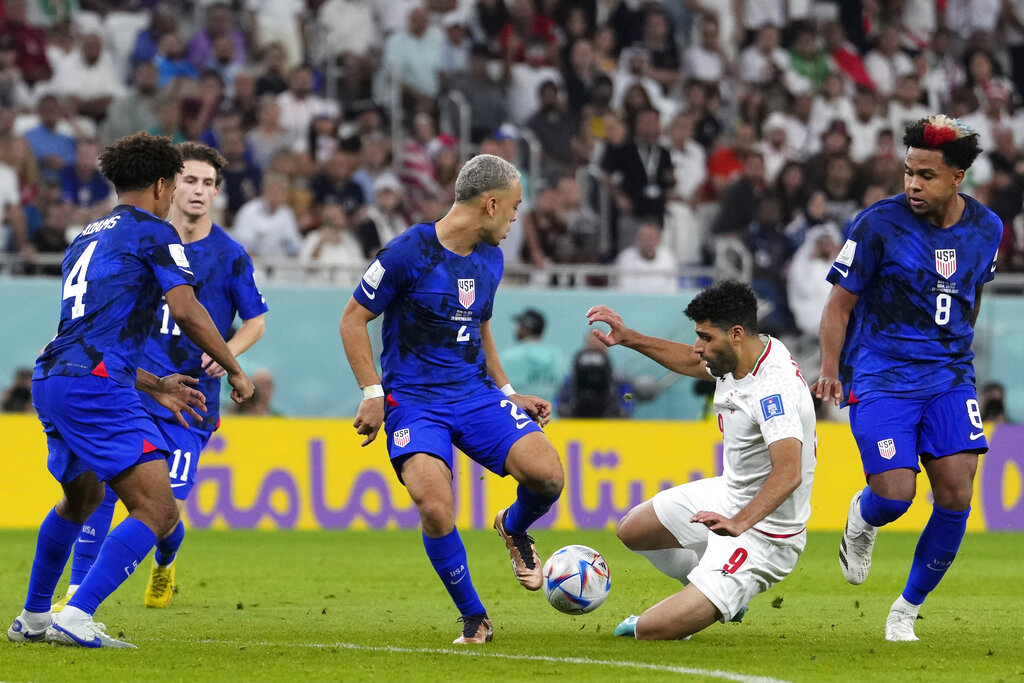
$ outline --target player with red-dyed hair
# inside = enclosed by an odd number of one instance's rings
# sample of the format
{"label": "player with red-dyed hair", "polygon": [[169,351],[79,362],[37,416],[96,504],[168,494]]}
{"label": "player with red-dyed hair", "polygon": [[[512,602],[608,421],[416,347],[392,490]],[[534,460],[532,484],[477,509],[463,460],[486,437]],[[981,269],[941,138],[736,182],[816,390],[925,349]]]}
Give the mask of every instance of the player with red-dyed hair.
{"label": "player with red-dyed hair", "polygon": [[959,120],[935,114],[905,127],[905,193],[880,201],[859,214],[853,221],[844,246],[827,277],[834,285],[823,312],[820,330],[822,374],[811,390],[820,398],[850,406],[850,424],[859,449],[868,485],[853,496],[839,554],[842,571],[849,583],[860,584],[867,578],[877,528],[898,519],[910,506],[916,492],[916,476],[922,463],[930,482],[934,500],[932,513],[917,545],[906,587],[892,606],[886,622],[887,641],[918,641],[914,628],[920,606],[952,564],[965,533],[979,454],[988,451],[977,396],[971,346],[984,284],[993,279],[1002,223],[992,211],[958,190],[966,172],[981,151],[977,133]]}

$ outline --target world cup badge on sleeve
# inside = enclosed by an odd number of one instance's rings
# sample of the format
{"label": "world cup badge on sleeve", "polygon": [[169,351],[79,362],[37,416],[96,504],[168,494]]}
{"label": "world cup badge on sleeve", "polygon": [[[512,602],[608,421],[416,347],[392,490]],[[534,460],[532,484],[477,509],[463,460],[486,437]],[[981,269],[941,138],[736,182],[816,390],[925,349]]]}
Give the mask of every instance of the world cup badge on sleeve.
{"label": "world cup badge on sleeve", "polygon": [[470,278],[466,279],[459,278],[458,281],[458,292],[460,305],[465,309],[469,309],[475,301],[475,279]]}
{"label": "world cup badge on sleeve", "polygon": [[956,254],[956,249],[937,249],[935,252],[935,266],[937,271],[944,279],[949,280],[957,269]]}

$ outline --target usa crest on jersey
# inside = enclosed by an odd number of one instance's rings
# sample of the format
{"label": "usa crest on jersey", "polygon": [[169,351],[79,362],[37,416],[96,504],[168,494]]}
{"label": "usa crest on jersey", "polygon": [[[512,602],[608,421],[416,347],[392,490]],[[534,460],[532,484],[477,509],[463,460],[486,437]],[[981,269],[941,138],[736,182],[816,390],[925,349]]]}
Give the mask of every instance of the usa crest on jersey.
{"label": "usa crest on jersey", "polygon": [[397,430],[393,435],[393,442],[396,447],[403,447],[409,444],[410,440],[410,430],[406,427],[405,429]]}
{"label": "usa crest on jersey", "polygon": [[460,305],[465,309],[469,309],[475,301],[475,279],[470,278],[466,279],[460,278],[458,281],[458,292]]}
{"label": "usa crest on jersey", "polygon": [[880,456],[885,459],[892,459],[896,453],[894,441],[892,438],[878,441],[877,444]]}
{"label": "usa crest on jersey", "polygon": [[957,268],[956,253],[956,249],[937,249],[935,252],[935,264],[937,272],[944,278],[948,280],[955,272]]}

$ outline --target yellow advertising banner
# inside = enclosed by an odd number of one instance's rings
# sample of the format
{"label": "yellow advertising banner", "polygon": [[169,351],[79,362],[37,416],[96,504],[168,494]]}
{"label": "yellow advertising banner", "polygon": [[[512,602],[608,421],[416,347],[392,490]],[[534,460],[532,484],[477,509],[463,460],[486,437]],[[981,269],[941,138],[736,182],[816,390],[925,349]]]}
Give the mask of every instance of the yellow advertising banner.
{"label": "yellow advertising banner", "polygon": [[[348,419],[228,418],[203,453],[195,487],[187,505],[187,523],[194,528],[318,529],[416,528],[419,516],[389,464],[383,438],[363,449]],[[601,420],[558,420],[545,429],[561,455],[566,471],[566,486],[560,501],[534,528],[611,528],[629,509],[664,488],[721,472],[721,437],[714,423],[652,422]],[[60,495],[60,488],[46,470],[46,443],[38,422],[33,416],[0,416],[7,475],[0,479],[0,528],[35,528]],[[969,530],[1024,530],[1024,453],[1018,446],[1024,442],[1024,427],[1002,425],[989,429],[991,452],[981,458]],[[818,460],[813,490],[810,530],[838,530],[844,527],[850,496],[865,483],[855,445],[847,424],[819,424]],[[460,528],[489,528],[496,512],[514,501],[515,482],[492,474],[458,453],[453,480]],[[921,476],[915,505],[891,528],[921,530],[931,511],[927,478]]]}

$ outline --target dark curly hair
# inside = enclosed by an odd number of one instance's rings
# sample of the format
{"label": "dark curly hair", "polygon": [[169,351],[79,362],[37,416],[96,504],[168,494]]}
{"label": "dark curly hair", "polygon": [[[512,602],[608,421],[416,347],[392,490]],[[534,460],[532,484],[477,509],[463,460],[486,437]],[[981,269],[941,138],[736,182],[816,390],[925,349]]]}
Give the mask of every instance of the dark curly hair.
{"label": "dark curly hair", "polygon": [[963,124],[953,128],[945,126],[937,126],[932,123],[932,117],[927,117],[905,126],[903,144],[907,147],[936,150],[942,153],[944,163],[954,168],[967,170],[981,152],[978,134]]}
{"label": "dark curly hair", "polygon": [[728,330],[737,325],[741,325],[748,334],[757,333],[757,299],[749,285],[733,280],[726,280],[703,289],[689,304],[684,311],[685,315],[696,323],[707,322],[722,330]]}
{"label": "dark curly hair", "polygon": [[105,148],[99,159],[100,170],[104,177],[112,183],[118,193],[142,190],[154,184],[160,179],[173,180],[182,167],[182,156],[169,137],[159,137],[140,132],[119,139]]}
{"label": "dark curly hair", "polygon": [[192,160],[209,164],[215,171],[216,175],[215,182],[215,186],[219,188],[223,179],[222,170],[228,163],[226,159],[215,149],[205,144],[190,141],[180,143],[176,146],[181,154],[183,162]]}

